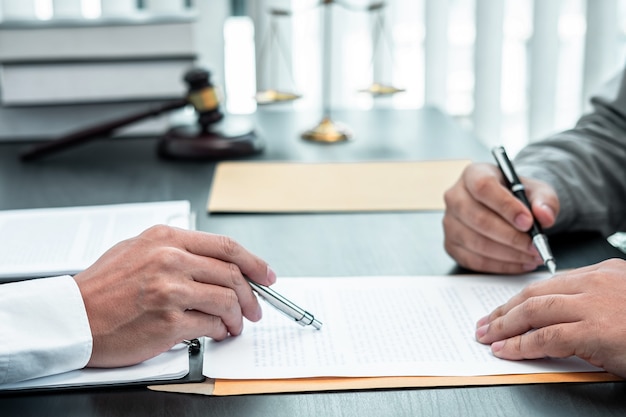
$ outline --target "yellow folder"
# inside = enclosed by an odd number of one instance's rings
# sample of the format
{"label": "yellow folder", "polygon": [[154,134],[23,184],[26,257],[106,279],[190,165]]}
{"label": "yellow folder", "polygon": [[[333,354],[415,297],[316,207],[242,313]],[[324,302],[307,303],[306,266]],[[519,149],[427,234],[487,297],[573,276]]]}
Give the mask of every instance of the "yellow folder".
{"label": "yellow folder", "polygon": [[309,392],[349,390],[387,389],[400,388],[470,386],[482,386],[573,382],[599,382],[622,381],[620,377],[604,372],[584,372],[580,373],[556,373],[482,376],[464,376],[460,377],[440,376],[391,377],[321,378],[246,380],[209,379],[201,383],[162,385],[150,386],[150,390],[220,396],[270,393]]}
{"label": "yellow folder", "polygon": [[208,212],[288,213],[299,212],[417,211],[422,210],[444,210],[443,194],[460,176],[463,169],[471,162],[467,160],[441,160],[436,161],[353,162],[321,163],[281,162],[222,162],[217,165],[207,206]]}

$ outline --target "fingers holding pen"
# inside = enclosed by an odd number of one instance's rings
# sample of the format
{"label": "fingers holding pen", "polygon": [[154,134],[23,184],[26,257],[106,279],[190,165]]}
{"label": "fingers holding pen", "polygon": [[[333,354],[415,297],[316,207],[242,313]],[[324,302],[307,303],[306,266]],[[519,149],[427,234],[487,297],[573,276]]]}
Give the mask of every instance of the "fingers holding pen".
{"label": "fingers holding pen", "polygon": [[228,301],[232,298],[239,310],[239,313],[252,321],[258,321],[261,317],[261,309],[256,297],[254,295],[250,286],[238,266],[232,263],[209,258],[197,257],[198,267],[190,271],[190,275],[193,281],[190,285],[190,292],[188,295],[190,299],[195,300],[194,307],[204,312],[203,306],[213,304],[210,298],[206,298],[218,292],[220,295],[216,301],[223,299]]}
{"label": "fingers holding pen", "polygon": [[193,239],[184,240],[183,244],[185,249],[190,252],[204,257],[218,259],[236,265],[243,275],[247,276],[254,281],[267,286],[274,284],[276,280],[276,276],[267,263],[260,258],[250,252],[233,239],[227,236],[204,233]]}
{"label": "fingers holding pen", "polygon": [[190,284],[190,289],[184,300],[195,300],[185,307],[192,308],[211,314],[224,315],[224,322],[230,334],[239,334],[241,330],[241,314],[252,321],[258,321],[262,315],[260,306],[245,277],[246,276],[265,285],[272,285],[276,280],[276,275],[266,262],[251,253],[229,237],[199,232],[168,228],[154,228],[148,230],[149,237],[161,241],[172,241],[173,251],[177,252],[181,259],[171,259],[163,261],[172,269],[183,268],[197,285]]}
{"label": "fingers holding pen", "polygon": [[212,241],[222,242],[223,247],[211,251],[214,257],[208,256],[206,250],[200,255],[180,250],[188,258],[184,261],[190,279],[187,283],[184,297],[188,327],[197,329],[194,338],[197,334],[208,336],[216,340],[222,340],[228,335],[239,335],[243,329],[243,316],[251,321],[259,321],[262,316],[262,309],[248,282],[242,269],[246,267],[250,275],[254,275],[257,281],[272,283],[276,281],[276,275],[266,263],[248,252],[231,239],[215,235],[204,235]]}
{"label": "fingers holding pen", "polygon": [[[524,233],[532,226],[532,217],[529,210],[503,185],[501,175],[496,166],[488,164],[474,164],[467,167],[461,179],[449,190],[444,195],[446,210],[445,216],[455,218],[458,222],[463,224],[473,233],[482,236],[502,245],[508,246],[519,251],[531,253],[531,239]],[[448,234],[455,236],[454,230],[450,230]]]}
{"label": "fingers holding pen", "polygon": [[230,237],[202,232],[180,229],[159,225],[146,230],[139,236],[145,239],[155,241],[158,245],[175,247],[189,253],[210,259],[216,259],[237,265],[241,272],[255,281],[268,286],[273,284],[276,280],[276,275],[265,261],[250,252]]}
{"label": "fingers holding pen", "polygon": [[243,329],[243,317],[239,300],[235,292],[227,288],[216,286],[211,286],[214,288],[205,288],[207,285],[201,285],[196,283],[196,299],[191,301],[189,308],[185,310],[182,319],[184,322],[182,329],[185,334],[184,338],[194,338],[201,335],[209,337],[215,340],[222,340],[230,335],[236,336],[242,333]]}
{"label": "fingers holding pen", "polygon": [[546,183],[528,178],[524,178],[523,181],[525,185],[526,192],[531,204],[532,213],[535,218],[543,228],[548,228],[553,226],[556,220],[557,215],[560,210],[560,202],[555,190]]}
{"label": "fingers holding pen", "polygon": [[466,177],[466,186],[470,195],[478,202],[494,213],[509,225],[522,232],[526,231],[531,227],[533,220],[531,213],[511,192],[504,184],[502,175],[499,170],[495,165],[487,164],[477,164],[471,174]]}
{"label": "fingers holding pen", "polygon": [[[455,229],[455,233],[447,234],[444,241],[444,247],[448,253],[452,255],[460,265],[470,269],[493,273],[517,274],[534,270],[542,262],[535,253],[521,252],[491,239],[483,235],[476,233],[453,217],[444,217],[444,229],[449,230]],[[527,239],[526,234],[521,237]]]}
{"label": "fingers holding pen", "polygon": [[[505,184],[504,176],[495,165],[487,164],[474,164],[466,168],[466,172],[461,178],[467,191],[470,200],[475,200],[500,217],[509,225],[524,233],[530,229],[534,220],[538,221],[542,227],[549,227],[553,225],[560,208],[559,199],[553,187],[542,181],[521,177],[521,181],[531,205],[530,209],[517,198]],[[468,198],[464,198],[462,202],[467,202]]]}
{"label": "fingers holding pen", "polygon": [[528,209],[505,188],[501,182],[500,174],[495,166],[486,164],[475,164],[468,167],[459,181],[444,194],[446,206],[443,222],[445,240],[444,244],[446,251],[464,267],[487,272],[519,273],[533,270],[542,263],[532,243],[530,236],[525,232],[517,229],[510,223],[514,221],[516,210],[526,211],[532,222]]}
{"label": "fingers holding pen", "polygon": [[88,366],[120,366],[140,362],[168,349],[182,340],[206,335],[217,340],[242,333],[244,317],[254,321],[261,318],[261,308],[244,276],[269,286],[277,277],[264,261],[249,252],[231,239],[216,235],[160,225],[149,228],[138,236],[119,243],[105,253],[91,266],[74,277],[83,298],[93,338],[93,350]]}

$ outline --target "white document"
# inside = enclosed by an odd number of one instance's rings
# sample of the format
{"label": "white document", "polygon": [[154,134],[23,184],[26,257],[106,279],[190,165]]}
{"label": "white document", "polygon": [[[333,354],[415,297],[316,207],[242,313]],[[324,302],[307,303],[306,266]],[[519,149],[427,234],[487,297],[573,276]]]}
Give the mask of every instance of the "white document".
{"label": "white document", "polygon": [[187,344],[179,344],[168,351],[158,356],[133,366],[114,368],[86,368],[41,378],[37,378],[12,384],[0,385],[0,390],[20,390],[38,388],[48,388],[81,387],[97,385],[112,385],[136,382],[142,382],[165,381],[182,378],[189,373],[189,356]]}
{"label": "white document", "polygon": [[561,372],[584,372],[601,370],[577,358],[510,361],[494,358],[489,347],[476,342],[474,334],[476,321],[507,300],[532,280],[546,278],[544,274],[520,277],[475,275],[455,276],[297,278],[280,278],[273,288],[285,297],[311,313],[324,324],[321,330],[301,326],[290,320],[267,304],[263,304],[263,319],[257,323],[247,323],[242,335],[219,342],[206,340],[203,372],[206,377],[226,379],[254,379],[330,377],[409,376],[464,376]]}
{"label": "white document", "polygon": [[166,224],[187,229],[191,227],[190,221],[190,203],[186,201],[156,202],[57,208],[13,210],[0,211],[0,282],[24,278],[32,278],[76,273],[86,268],[111,247],[122,240],[135,236],[151,226],[158,224]]}

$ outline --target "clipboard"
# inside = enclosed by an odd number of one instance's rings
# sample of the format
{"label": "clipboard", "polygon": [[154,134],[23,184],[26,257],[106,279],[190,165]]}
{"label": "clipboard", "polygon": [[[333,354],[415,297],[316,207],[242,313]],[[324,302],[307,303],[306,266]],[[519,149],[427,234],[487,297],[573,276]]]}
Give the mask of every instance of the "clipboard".
{"label": "clipboard", "polygon": [[[104,382],[98,383],[76,384],[71,383],[46,386],[36,385],[37,379],[31,381],[31,385],[29,386],[14,388],[5,388],[0,384],[0,396],[5,395],[13,395],[21,393],[46,392],[54,392],[70,390],[73,391],[80,390],[104,388],[117,388],[139,386],[149,386],[185,384],[203,383],[207,378],[202,374],[202,369],[204,350],[204,344],[200,341],[197,349],[188,348],[189,356],[189,371],[185,376],[175,379],[160,379],[156,380],[148,378],[140,380],[121,382]],[[62,378],[63,374],[56,376]]]}

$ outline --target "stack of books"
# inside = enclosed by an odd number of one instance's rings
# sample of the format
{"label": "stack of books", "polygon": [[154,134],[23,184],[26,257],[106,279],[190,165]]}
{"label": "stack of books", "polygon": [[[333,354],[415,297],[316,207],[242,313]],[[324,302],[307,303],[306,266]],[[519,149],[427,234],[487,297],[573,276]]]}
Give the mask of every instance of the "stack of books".
{"label": "stack of books", "polygon": [[133,100],[140,101],[179,98],[185,94],[184,73],[193,66],[197,55],[194,37],[195,14],[186,13],[182,15],[139,18],[113,18],[90,20],[11,21],[0,22],[0,104],[4,107],[21,106],[119,102]]}

